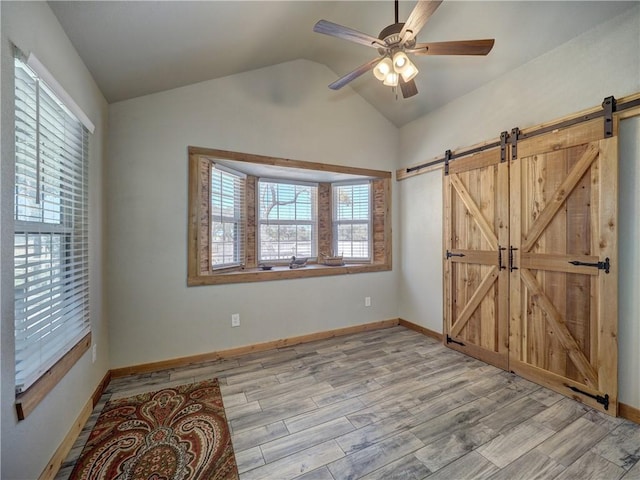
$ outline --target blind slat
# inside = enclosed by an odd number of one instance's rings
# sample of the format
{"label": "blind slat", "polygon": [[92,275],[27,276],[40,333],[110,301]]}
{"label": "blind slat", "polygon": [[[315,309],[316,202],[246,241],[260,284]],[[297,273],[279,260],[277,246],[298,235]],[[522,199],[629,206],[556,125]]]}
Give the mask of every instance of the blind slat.
{"label": "blind slat", "polygon": [[363,183],[333,184],[333,247],[335,255],[341,255],[347,260],[368,261],[371,257],[372,236],[371,219],[371,182],[361,182]]}
{"label": "blind slat", "polygon": [[89,307],[88,241],[88,132],[82,125],[20,59],[15,58],[16,154],[15,158],[14,267],[16,363],[16,392],[22,392],[30,386],[84,336],[90,330]]}
{"label": "blind slat", "polygon": [[210,183],[210,205],[211,251],[210,258],[212,269],[244,265],[245,261],[245,190],[246,176],[231,169],[219,166],[213,163],[211,168]]}

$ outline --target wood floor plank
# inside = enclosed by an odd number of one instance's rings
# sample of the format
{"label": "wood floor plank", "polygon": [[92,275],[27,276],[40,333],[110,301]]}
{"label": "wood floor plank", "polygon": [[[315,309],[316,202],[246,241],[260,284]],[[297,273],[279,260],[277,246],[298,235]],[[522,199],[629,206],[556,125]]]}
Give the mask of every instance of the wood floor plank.
{"label": "wood floor plank", "polygon": [[376,443],[385,438],[407,429],[415,422],[414,418],[405,412],[401,413],[383,420],[377,423],[371,424],[343,435],[336,438],[336,441],[346,454],[350,454],[354,452],[368,447]]}
{"label": "wood floor plank", "polygon": [[527,420],[531,417],[546,409],[544,405],[528,397],[523,397],[515,401],[498,409],[490,415],[482,419],[482,424],[496,432],[501,432],[509,429]]}
{"label": "wood floor plank", "polygon": [[626,472],[624,469],[610,462],[601,456],[591,451],[587,452],[558,476],[555,480],[616,480],[622,477]]}
{"label": "wood floor plank", "polygon": [[442,468],[426,478],[430,480],[440,480],[467,479],[482,480],[489,477],[499,469],[496,466],[475,451],[473,451]]}
{"label": "wood floor plank", "polygon": [[344,417],[340,417],[336,419],[272,441],[265,443],[260,446],[265,461],[269,463],[292,454],[334,438],[338,437],[354,430],[353,425]]}
{"label": "wood floor plank", "polygon": [[265,465],[246,472],[242,476],[242,480],[253,480],[270,479],[287,480],[296,478],[307,472],[309,472],[342,458],[345,454],[333,440],[331,440],[323,443]]}
{"label": "wood floor plank", "polygon": [[112,379],[55,479],[67,480],[100,412],[112,396],[123,397],[137,391],[151,391],[173,385],[217,377],[219,381],[241,480],[264,479],[340,480],[355,478],[390,480],[433,479],[482,479],[493,475],[493,480],[579,478],[640,480],[640,426],[607,415],[526,380],[462,354],[412,330],[399,326],[382,330],[356,333],[244,356]]}
{"label": "wood floor plank", "polygon": [[588,450],[601,440],[608,432],[604,427],[598,426],[582,417],[549,438],[539,445],[536,449],[545,454],[557,462],[565,466],[569,466],[584,454]]}
{"label": "wood floor plank", "polygon": [[295,478],[295,480],[335,480],[329,471],[326,466],[321,467],[303,474]]}
{"label": "wood floor plank", "polygon": [[559,464],[544,454],[536,450],[532,450],[527,453],[516,460],[490,477],[490,480],[513,480],[526,475],[527,480],[545,480],[554,478],[562,472],[565,468],[563,465]]}
{"label": "wood floor plank", "polygon": [[[558,431],[563,429],[585,414],[588,408],[582,404],[565,397],[533,417],[533,420],[548,428]],[[539,401],[540,397],[535,399]],[[532,394],[529,398],[533,398]]]}
{"label": "wood floor plank", "polygon": [[307,412],[311,412],[317,408],[312,399],[306,399],[278,405],[271,408],[230,419],[230,425],[235,433],[276,422],[276,421],[285,419],[293,415],[300,414]]}
{"label": "wood floor plank", "polygon": [[428,476],[431,472],[425,465],[416,458],[414,454],[408,454],[362,477],[362,480],[421,480]]}
{"label": "wood floor plank", "polygon": [[248,449],[236,453],[236,460],[238,468],[239,473],[242,474],[242,473],[261,466],[265,464],[265,462],[259,447],[256,447]]}
{"label": "wood floor plank", "polygon": [[635,464],[622,478],[625,480],[640,480],[640,460],[635,463]]}
{"label": "wood floor plank", "polygon": [[635,465],[640,463],[640,428],[635,424],[629,421],[625,421],[610,433],[600,442],[594,446],[593,451],[611,462],[627,470],[631,469]]}
{"label": "wood floor plank", "polygon": [[311,397],[319,407],[321,407],[336,403],[350,398],[359,397],[361,401],[364,394],[381,389],[381,387],[374,379],[368,379],[362,381],[348,384],[324,393],[315,394]]}
{"label": "wood floor plank", "polygon": [[323,407],[314,409],[298,415],[290,416],[285,420],[285,424],[291,433],[295,433],[338,418],[344,416],[346,416],[365,407],[357,397]]}
{"label": "wood floor plank", "polygon": [[[295,399],[303,399],[311,397],[315,395],[334,391],[334,388],[326,382],[319,382],[303,386],[298,385],[284,384],[283,387],[288,387],[279,390],[277,394],[273,394],[276,389],[271,389],[263,398],[259,398],[258,401],[262,408],[265,409],[276,406],[283,403],[292,401]],[[255,395],[250,398],[256,398]]]}
{"label": "wood floor plank", "polygon": [[[483,418],[490,414],[494,409],[495,404],[486,398],[479,398],[425,422],[419,423],[411,428],[411,432],[415,434],[425,445],[435,442],[449,434],[455,432],[460,429],[468,428],[476,424]],[[421,421],[423,417],[419,416],[410,418],[416,423]]]}
{"label": "wood floor plank", "polygon": [[232,441],[235,451],[242,451],[285,436],[290,434],[283,421],[278,421],[273,423],[236,433],[232,434]]}
{"label": "wood floor plank", "polygon": [[351,480],[359,478],[424,446],[414,435],[409,432],[401,432],[401,433],[385,439],[371,446],[353,453],[329,464],[328,468],[334,477],[341,480]]}
{"label": "wood floor plank", "polygon": [[530,420],[529,420],[505,432],[489,442],[479,447],[476,451],[494,464],[502,468],[518,458],[554,434],[554,431]]}
{"label": "wood floor plank", "polygon": [[426,465],[430,471],[436,471],[470,452],[477,447],[496,437],[497,433],[491,429],[481,424],[476,424],[467,428],[457,430],[456,432],[448,434],[436,442],[430,444],[415,452],[416,458]]}

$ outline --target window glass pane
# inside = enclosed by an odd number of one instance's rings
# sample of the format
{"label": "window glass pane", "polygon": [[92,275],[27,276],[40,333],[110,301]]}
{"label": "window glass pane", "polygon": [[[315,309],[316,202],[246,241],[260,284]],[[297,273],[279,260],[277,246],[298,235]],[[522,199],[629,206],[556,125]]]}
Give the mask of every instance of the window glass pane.
{"label": "window glass pane", "polygon": [[348,259],[368,260],[370,258],[371,232],[370,224],[371,220],[371,200],[370,195],[371,187],[369,182],[355,184],[333,185],[334,210],[333,214],[334,228],[334,252]]}
{"label": "window glass pane", "polygon": [[316,256],[317,242],[316,235],[317,229],[316,210],[317,186],[292,183],[283,183],[260,180],[258,190],[259,198],[258,213],[260,226],[259,257],[260,261],[271,260],[289,260],[292,256],[301,257],[311,257]]}
{"label": "window glass pane", "polygon": [[213,164],[211,168],[211,258],[212,269],[240,265],[244,264],[244,209],[243,209],[245,181],[242,175],[219,169]]}

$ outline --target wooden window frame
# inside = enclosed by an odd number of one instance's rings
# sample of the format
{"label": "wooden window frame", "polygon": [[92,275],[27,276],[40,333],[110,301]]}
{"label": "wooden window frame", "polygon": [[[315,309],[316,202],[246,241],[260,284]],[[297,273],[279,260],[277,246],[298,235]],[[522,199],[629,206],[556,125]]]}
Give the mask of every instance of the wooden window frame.
{"label": "wooden window frame", "polygon": [[[199,147],[188,146],[189,171],[188,198],[188,241],[187,286],[195,286],[253,282],[372,272],[388,271],[392,269],[391,210],[391,172],[296,160]],[[291,269],[286,265],[276,265],[270,270],[262,270],[257,264],[257,207],[256,198],[257,176],[247,176],[246,192],[245,266],[219,271],[212,271],[209,260],[209,230],[207,164],[211,163],[212,159],[218,159],[250,163],[281,168],[289,168],[367,177],[372,181],[372,259],[366,263],[348,263],[342,266],[328,266],[312,261],[305,268]],[[333,241],[332,208],[332,195],[331,182],[318,182],[318,252],[330,252]]]}

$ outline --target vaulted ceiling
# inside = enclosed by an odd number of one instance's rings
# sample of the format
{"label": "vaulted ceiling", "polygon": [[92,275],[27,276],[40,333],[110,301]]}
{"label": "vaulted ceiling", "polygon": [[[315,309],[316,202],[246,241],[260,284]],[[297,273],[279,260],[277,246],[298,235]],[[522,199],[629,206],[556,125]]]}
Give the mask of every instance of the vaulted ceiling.
{"label": "vaulted ceiling", "polygon": [[[121,1],[50,1],[50,6],[109,102],[114,102],[297,59],[303,58],[327,65],[338,78],[378,55],[374,49],[312,32],[316,20],[325,19],[377,37],[381,29],[394,22],[394,1],[308,1]],[[407,99],[397,96],[368,73],[332,95],[360,95],[397,126],[401,126],[463,95],[632,7],[638,2],[588,1],[448,1],[443,2],[417,37],[419,42],[495,38],[495,46],[487,57],[437,56],[413,58],[420,72],[416,79],[419,95]],[[405,21],[415,5],[416,1],[400,1],[399,20]]]}

